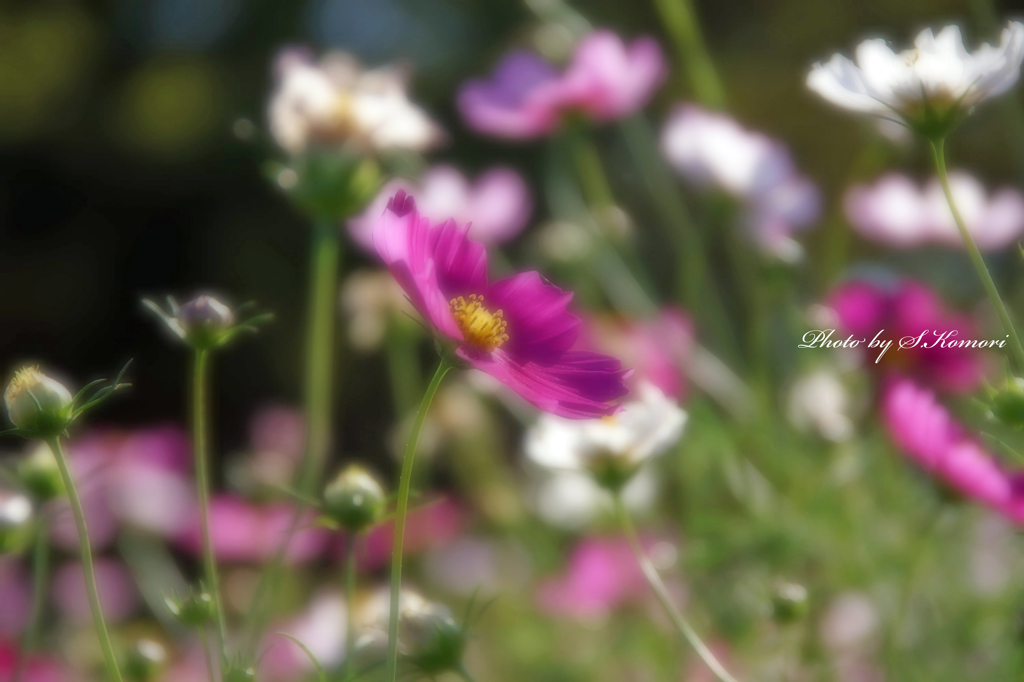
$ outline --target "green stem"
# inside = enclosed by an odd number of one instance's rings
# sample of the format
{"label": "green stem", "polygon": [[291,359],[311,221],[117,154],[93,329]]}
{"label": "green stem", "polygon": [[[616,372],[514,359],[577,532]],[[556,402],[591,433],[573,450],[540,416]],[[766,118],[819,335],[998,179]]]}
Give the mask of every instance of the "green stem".
{"label": "green stem", "polygon": [[418,439],[425,417],[434,396],[443,378],[453,366],[447,358],[442,358],[437,370],[421,401],[403,459],[395,518],[390,591],[388,635],[388,652],[386,662],[385,682],[395,682],[397,675],[399,608],[405,528],[413,465]]}
{"label": "green stem", "polygon": [[465,667],[465,666],[461,664],[457,672],[466,682],[475,682],[475,680]]}
{"label": "green stem", "polygon": [[30,618],[24,633],[16,667],[11,682],[22,682],[29,656],[34,651],[45,605],[48,584],[49,562],[49,523],[45,515],[39,514],[35,531],[32,559],[33,589]]}
{"label": "green stem", "polygon": [[344,589],[346,609],[346,639],[345,656],[342,667],[341,676],[342,681],[347,680],[351,669],[351,661],[355,646],[354,602],[356,581],[356,542],[358,537],[357,533],[350,532],[346,534],[345,543],[344,582]]}
{"label": "green stem", "polygon": [[338,220],[319,219],[315,224],[310,259],[310,271],[304,406],[306,417],[306,436],[305,449],[298,479],[298,489],[302,496],[295,509],[290,526],[284,534],[271,561],[265,567],[250,608],[247,650],[249,658],[253,658],[270,614],[271,598],[282,575],[287,548],[298,529],[307,505],[303,500],[314,496],[325,466],[331,437],[330,430],[334,373],[335,323],[335,299],[341,248]]}
{"label": "green stem", "polygon": [[78,532],[82,564],[88,598],[98,639],[99,639],[108,675],[115,682],[124,682],[117,664],[116,658],[102,613],[95,580],[92,556],[84,512],[59,441],[59,437],[55,436],[46,441],[56,459],[70,503]]}
{"label": "green stem", "polygon": [[723,108],[725,104],[725,92],[720,79],[706,48],[697,18],[690,0],[654,0],[655,5],[667,30],[675,44],[682,71],[688,72],[696,97],[703,105],[714,108]]}
{"label": "green stem", "polygon": [[224,609],[219,587],[219,579],[210,530],[209,512],[210,496],[207,418],[209,350],[197,349],[194,355],[192,383],[192,435],[196,484],[199,507],[202,550],[206,586],[213,600],[218,635],[222,651],[226,659],[226,627]]}
{"label": "green stem", "polygon": [[335,302],[341,242],[337,223],[331,220],[321,220],[316,223],[311,256],[312,265],[310,287],[308,342],[305,387],[305,406],[307,422],[306,447],[299,480],[299,491],[306,496],[313,495],[324,470],[331,438],[330,427],[331,422],[335,323]]}
{"label": "green stem", "polygon": [[198,630],[204,654],[208,675],[210,682],[216,682],[216,675],[213,657],[206,632],[205,626],[200,626]]}
{"label": "green stem", "polygon": [[944,137],[932,140],[935,163],[942,188],[972,263],[997,314],[1006,333],[1010,338],[1010,346],[1019,371],[1024,372],[1024,349],[1011,321],[1008,313],[981,255],[956,206],[948,180],[944,150]]}
{"label": "green stem", "polygon": [[736,682],[702,641],[674,604],[656,569],[644,550],[620,495],[616,495],[615,504],[620,523],[644,575],[665,611],[682,636],[690,643],[705,663],[722,682]]}

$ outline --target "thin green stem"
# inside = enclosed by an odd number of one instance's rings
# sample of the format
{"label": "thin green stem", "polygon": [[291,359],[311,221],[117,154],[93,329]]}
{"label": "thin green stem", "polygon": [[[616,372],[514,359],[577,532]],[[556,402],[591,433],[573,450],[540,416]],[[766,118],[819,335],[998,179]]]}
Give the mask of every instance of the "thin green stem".
{"label": "thin green stem", "polygon": [[217,628],[222,654],[226,659],[226,624],[223,604],[219,587],[219,579],[210,530],[209,511],[209,501],[210,497],[207,416],[208,408],[208,384],[209,350],[197,349],[194,355],[192,379],[192,435],[196,484],[199,507],[202,550],[206,588],[213,599]]}
{"label": "thin green stem", "polygon": [[45,514],[40,513],[37,518],[32,557],[32,570],[33,590],[29,622],[24,633],[12,682],[22,682],[28,659],[35,649],[46,599],[49,576],[49,521]]}
{"label": "thin green stem", "polygon": [[714,108],[724,108],[726,98],[723,86],[707,50],[698,21],[690,0],[654,0],[655,5],[670,36],[675,44],[682,71],[688,72],[693,89],[697,99],[706,106]]}
{"label": "thin green stem", "polygon": [[204,654],[208,675],[210,682],[216,682],[216,676],[213,655],[209,645],[209,641],[204,624],[198,630]]}
{"label": "thin green stem", "polygon": [[465,666],[461,664],[457,672],[466,682],[475,682],[475,680],[465,667]]}
{"label": "thin green stem", "polygon": [[81,558],[87,593],[97,635],[101,646],[108,675],[114,682],[123,682],[101,608],[96,585],[92,556],[84,512],[59,441],[59,437],[55,436],[46,441],[54,455],[68,496],[75,521],[80,544]]}
{"label": "thin green stem", "polygon": [[[306,438],[304,455],[298,477],[298,488],[303,500],[314,496],[325,466],[331,438],[330,430],[334,373],[335,323],[335,299],[341,250],[341,242],[337,221],[321,219],[316,222],[310,257],[310,271],[304,406],[306,417]],[[250,609],[247,650],[249,658],[254,658],[259,641],[270,615],[271,598],[282,575],[287,548],[298,529],[307,505],[301,499],[295,509],[290,526],[282,536],[274,556],[264,569]]]}
{"label": "thin green stem", "polygon": [[656,569],[643,548],[620,495],[616,495],[615,500],[616,510],[620,523],[643,573],[656,596],[667,614],[680,633],[691,645],[705,663],[722,682],[736,682],[702,641],[675,605]]}
{"label": "thin green stem", "polygon": [[397,675],[398,633],[400,607],[399,603],[402,573],[405,528],[414,459],[419,435],[427,412],[434,396],[443,378],[453,366],[447,358],[442,358],[437,370],[424,395],[417,413],[404,456],[402,465],[395,518],[390,591],[388,635],[388,652],[386,662],[385,682],[395,682]]}
{"label": "thin green stem", "polygon": [[345,655],[341,672],[341,680],[347,680],[351,669],[351,661],[355,646],[354,602],[357,570],[356,563],[356,542],[358,538],[358,533],[351,532],[346,534],[345,541],[344,582],[344,590],[346,609],[346,640]]}
{"label": "thin green stem", "polygon": [[1010,341],[1010,347],[1019,371],[1024,372],[1024,349],[1009,316],[1008,312],[1001,298],[976,244],[966,226],[957,208],[949,183],[945,159],[943,137],[932,141],[935,162],[941,185],[955,221],[973,265]]}

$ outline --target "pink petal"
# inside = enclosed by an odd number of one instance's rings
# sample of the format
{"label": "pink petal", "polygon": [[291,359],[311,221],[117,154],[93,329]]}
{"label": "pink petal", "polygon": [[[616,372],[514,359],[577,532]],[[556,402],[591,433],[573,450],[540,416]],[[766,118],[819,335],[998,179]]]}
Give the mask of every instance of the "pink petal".
{"label": "pink petal", "polygon": [[521,51],[508,54],[499,64],[490,80],[471,80],[461,87],[457,101],[458,107],[469,126],[477,131],[511,139],[527,139],[542,136],[552,131],[559,123],[557,95],[560,87],[558,74],[552,66],[535,54]]}
{"label": "pink petal", "polygon": [[532,271],[518,274],[494,283],[487,290],[485,300],[488,308],[492,310],[502,309],[507,325],[508,342],[503,347],[505,351],[521,358],[550,363],[573,346],[578,338],[581,320],[567,311],[573,295],[549,283],[538,272]]}

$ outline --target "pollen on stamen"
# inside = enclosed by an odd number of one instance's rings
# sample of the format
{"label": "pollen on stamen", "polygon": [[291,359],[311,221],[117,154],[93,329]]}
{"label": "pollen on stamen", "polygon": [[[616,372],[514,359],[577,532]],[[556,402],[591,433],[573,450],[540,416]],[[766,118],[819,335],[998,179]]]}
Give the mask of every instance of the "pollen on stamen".
{"label": "pollen on stamen", "polygon": [[499,309],[493,313],[484,306],[484,296],[473,294],[466,298],[460,296],[452,299],[449,304],[454,318],[463,334],[466,343],[487,351],[491,351],[499,347],[510,338],[506,333],[507,322],[503,318],[503,311]]}

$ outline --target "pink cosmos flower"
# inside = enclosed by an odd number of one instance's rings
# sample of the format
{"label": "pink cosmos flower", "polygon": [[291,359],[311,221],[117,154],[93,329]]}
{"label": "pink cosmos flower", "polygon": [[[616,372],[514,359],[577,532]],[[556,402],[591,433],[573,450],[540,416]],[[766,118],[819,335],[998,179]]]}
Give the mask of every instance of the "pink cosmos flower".
{"label": "pink cosmos flower", "polygon": [[698,187],[715,189],[727,193],[743,205],[743,221],[753,238],[766,250],[787,259],[799,253],[798,245],[790,238],[793,233],[811,226],[819,217],[821,200],[817,187],[810,179],[799,173],[788,149],[782,142],[758,132],[749,131],[724,114],[712,113],[694,105],[686,104],[677,107],[665,125],[662,135],[662,151],[668,161],[685,180]]}
{"label": "pink cosmos flower", "polygon": [[456,355],[471,366],[493,376],[536,407],[567,418],[591,418],[614,414],[620,407],[609,403],[629,392],[623,381],[628,375],[617,359],[588,351],[572,350],[579,336],[581,321],[567,310],[573,295],[551,285],[536,272],[526,272],[489,284],[487,276],[487,255],[484,246],[467,238],[468,226],[459,227],[452,219],[434,227],[416,211],[415,201],[400,190],[391,201],[373,232],[374,246],[418,310],[437,331],[458,344]]}
{"label": "pink cosmos flower", "polygon": [[589,538],[581,541],[572,551],[564,575],[544,580],[535,594],[540,608],[548,613],[564,615],[583,620],[601,618],[624,603],[641,598],[648,589],[628,542],[623,538]]}
{"label": "pink cosmos flower", "polygon": [[460,224],[470,223],[469,237],[487,244],[503,243],[516,237],[526,225],[532,211],[532,199],[526,182],[516,171],[506,167],[495,167],[484,172],[471,184],[458,169],[440,164],[429,169],[417,184],[403,179],[394,179],[386,184],[375,199],[362,214],[348,221],[349,233],[358,245],[373,253],[372,230],[393,195],[400,190],[415,198],[421,214],[436,224],[450,217]]}
{"label": "pink cosmos flower", "polygon": [[965,431],[936,400],[934,393],[903,378],[892,381],[884,392],[882,407],[884,423],[897,446],[926,471],[962,494],[996,510],[1018,523],[1024,523],[1024,486],[1020,485],[1021,475],[1007,472],[993,456],[974,438]]}
{"label": "pink cosmos flower", "polygon": [[547,135],[557,128],[566,114],[579,112],[600,123],[624,117],[641,109],[666,77],[667,69],[659,46],[652,38],[640,38],[627,47],[613,32],[602,30],[590,34],[578,44],[568,68],[561,74],[550,64],[533,53],[518,51],[509,54],[501,61],[490,79],[469,81],[460,89],[458,106],[470,127],[480,132],[510,139],[528,139]]}
{"label": "pink cosmos flower", "polygon": [[678,308],[664,307],[653,319],[631,320],[594,316],[587,317],[584,321],[585,346],[617,356],[634,369],[634,373],[630,378],[630,386],[635,389],[644,382],[651,383],[667,396],[679,401],[686,396],[686,379],[685,368],[694,344],[695,334],[693,323],[687,314]]}
{"label": "pink cosmos flower", "polygon": [[[923,189],[905,175],[890,173],[883,176],[872,185],[855,185],[847,191],[844,202],[845,212],[850,224],[865,238],[896,248],[910,248],[933,244],[963,249],[963,242],[938,179],[933,177]],[[953,171],[949,175],[951,190],[965,224],[980,249],[993,250],[1002,248],[1016,241],[1024,231],[1024,196],[1014,189],[1004,187],[988,195],[983,185],[969,173]]]}
{"label": "pink cosmos flower", "polygon": [[[413,555],[429,549],[445,545],[459,536],[465,525],[465,514],[458,504],[446,497],[410,510],[406,522],[406,536],[403,548],[405,555]],[[391,561],[394,532],[394,523],[389,521],[378,525],[369,530],[357,545],[357,557],[361,570],[373,570],[386,565]]]}
{"label": "pink cosmos flower", "polygon": [[[865,280],[845,283],[830,295],[827,304],[838,315],[840,339],[850,335],[857,339],[865,339],[869,342],[879,333],[879,340],[892,340],[892,345],[879,362],[874,362],[879,350],[862,347],[870,364],[887,374],[896,369],[901,373],[922,380],[944,391],[959,393],[971,392],[982,382],[985,369],[982,352],[972,348],[924,347],[925,343],[933,344],[943,332],[956,333],[950,338],[964,340],[978,338],[969,317],[946,312],[939,297],[925,285],[911,280],[904,280],[891,289]],[[900,340],[909,337],[919,338],[922,333],[921,342],[914,347],[899,348]]]}
{"label": "pink cosmos flower", "polygon": [[[292,522],[293,514],[292,508],[285,503],[262,507],[229,495],[220,495],[213,498],[210,505],[210,532],[215,556],[221,561],[232,562],[258,562],[268,560],[277,550],[282,537],[288,530]],[[289,545],[287,557],[290,562],[304,562],[321,553],[327,540],[327,531],[310,527],[316,515],[311,513],[300,524],[299,530]],[[196,518],[177,538],[178,544],[189,552],[198,555],[201,551],[201,539],[199,523]]]}
{"label": "pink cosmos flower", "polygon": [[[55,660],[41,654],[33,654],[27,662],[21,682],[67,682],[78,678],[69,674],[67,670]],[[14,673],[18,662],[20,645],[18,642],[0,640],[0,682],[11,682],[14,678]]]}

